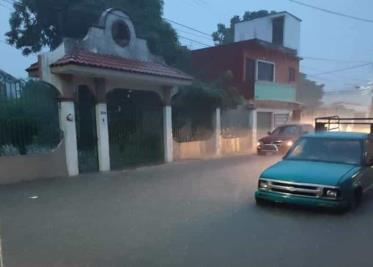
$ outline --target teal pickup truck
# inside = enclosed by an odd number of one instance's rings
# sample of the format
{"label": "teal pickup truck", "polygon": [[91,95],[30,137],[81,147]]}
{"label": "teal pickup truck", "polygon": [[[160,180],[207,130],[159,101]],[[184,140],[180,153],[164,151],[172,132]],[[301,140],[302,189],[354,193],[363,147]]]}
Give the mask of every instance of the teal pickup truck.
{"label": "teal pickup truck", "polygon": [[[258,204],[268,201],[301,205],[327,207],[348,210],[357,206],[366,192],[373,187],[373,134],[361,133],[326,131],[325,123],[316,125],[317,132],[302,136],[293,146],[282,160],[264,171],[261,175],[258,182],[258,189],[254,195]],[[347,124],[346,119],[338,119],[338,124]]]}

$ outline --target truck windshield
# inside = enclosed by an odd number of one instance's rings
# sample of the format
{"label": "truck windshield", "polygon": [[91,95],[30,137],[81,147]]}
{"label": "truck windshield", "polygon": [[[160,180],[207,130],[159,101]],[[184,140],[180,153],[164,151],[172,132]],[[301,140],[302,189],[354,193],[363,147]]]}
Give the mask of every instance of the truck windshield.
{"label": "truck windshield", "polygon": [[291,160],[307,160],[329,162],[339,163],[354,164],[360,164],[362,155],[362,146],[359,140],[326,139],[318,138],[302,138],[296,145],[289,153],[286,157],[286,159]]}

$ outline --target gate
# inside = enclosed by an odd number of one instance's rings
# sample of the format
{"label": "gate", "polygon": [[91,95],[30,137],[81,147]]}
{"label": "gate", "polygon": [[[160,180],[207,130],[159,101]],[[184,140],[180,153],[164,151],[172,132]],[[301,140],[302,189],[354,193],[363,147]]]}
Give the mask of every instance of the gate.
{"label": "gate", "polygon": [[143,91],[135,91],[123,89],[115,89],[107,94],[108,115],[109,131],[111,169],[122,169],[129,166],[163,162],[163,118],[162,103],[160,98],[156,93]]}
{"label": "gate", "polygon": [[80,86],[77,91],[76,98],[77,102],[75,106],[76,112],[77,143],[78,148],[78,152],[79,172],[81,173],[94,172],[98,171],[98,159],[97,136],[95,108],[96,103],[94,95],[91,92],[88,87]]}
{"label": "gate", "polygon": [[232,138],[248,137],[250,132],[249,112],[246,108],[242,107],[238,107],[235,109],[223,109],[221,115],[221,119],[222,137],[227,139]]}
{"label": "gate", "polygon": [[62,135],[59,127],[58,100],[59,92],[52,86],[43,82],[35,81],[31,80],[27,81],[12,79],[6,77],[0,76],[0,156],[11,156],[35,154],[45,153],[49,152],[57,147],[61,140]]}
{"label": "gate", "polygon": [[272,123],[273,113],[269,112],[258,112],[257,115],[257,135],[258,139],[259,139],[267,135],[268,132],[272,130]]}

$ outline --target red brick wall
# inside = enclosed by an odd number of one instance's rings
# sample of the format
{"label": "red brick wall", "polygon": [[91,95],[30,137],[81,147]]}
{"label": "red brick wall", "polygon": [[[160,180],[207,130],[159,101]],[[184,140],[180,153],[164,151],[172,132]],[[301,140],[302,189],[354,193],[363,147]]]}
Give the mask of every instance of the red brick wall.
{"label": "red brick wall", "polygon": [[232,71],[235,81],[241,81],[243,78],[243,63],[242,51],[239,49],[225,49],[227,48],[222,46],[220,47],[215,47],[211,49],[205,49],[193,51],[192,56],[192,63],[198,77],[199,75],[203,78],[207,80],[215,80],[228,71],[228,70]]}
{"label": "red brick wall", "polygon": [[[254,95],[254,84],[245,82],[245,58],[266,60],[275,63],[275,82],[285,84],[289,84],[289,68],[295,68],[295,77],[297,78],[299,71],[299,60],[297,57],[276,49],[265,47],[252,40],[232,44],[193,51],[192,54],[192,63],[196,73],[196,76],[208,81],[212,81],[216,80],[229,70],[233,72],[233,76],[232,86],[234,86],[248,99],[252,99]],[[297,82],[293,82],[295,86]]]}
{"label": "red brick wall", "polygon": [[[289,68],[294,68],[296,74],[295,77],[297,78],[299,71],[299,60],[295,57],[291,55],[278,51],[262,47],[258,45],[253,45],[249,48],[244,49],[243,57],[248,58],[269,61],[275,63],[275,83],[286,84],[290,83],[289,80]],[[296,84],[296,81],[292,83]]]}

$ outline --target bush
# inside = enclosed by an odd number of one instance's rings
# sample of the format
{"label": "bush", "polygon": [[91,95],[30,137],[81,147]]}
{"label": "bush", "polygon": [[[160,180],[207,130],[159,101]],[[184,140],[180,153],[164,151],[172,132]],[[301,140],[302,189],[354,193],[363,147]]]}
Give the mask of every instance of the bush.
{"label": "bush", "polygon": [[20,154],[17,148],[11,145],[2,145],[4,146],[0,146],[0,156],[16,156]]}

